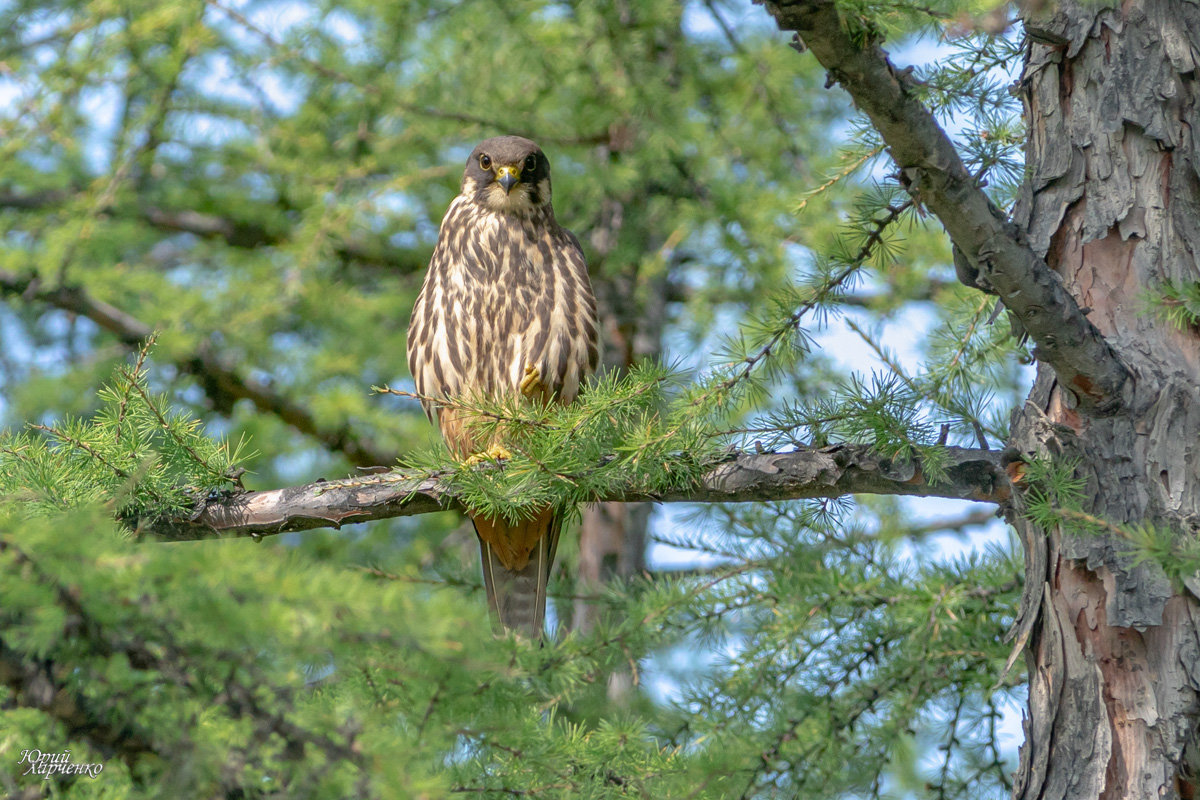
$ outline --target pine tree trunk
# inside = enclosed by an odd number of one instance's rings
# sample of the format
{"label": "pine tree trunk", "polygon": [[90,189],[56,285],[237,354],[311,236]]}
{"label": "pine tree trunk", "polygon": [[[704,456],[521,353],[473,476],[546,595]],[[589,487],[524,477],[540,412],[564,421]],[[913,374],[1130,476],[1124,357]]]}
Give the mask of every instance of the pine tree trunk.
{"label": "pine tree trunk", "polygon": [[[1135,376],[1124,409],[1113,415],[1083,413],[1045,365],[1014,422],[1014,445],[1026,453],[1077,463],[1077,475],[1087,480],[1084,511],[1112,522],[1150,525],[1194,538],[1200,510],[1200,330],[1179,330],[1156,315],[1152,298],[1166,282],[1193,283],[1200,279],[1200,88],[1195,77],[1200,55],[1200,6],[1184,0],[1132,0],[1117,8],[1075,2],[1027,7],[1026,24],[1032,40],[1021,85],[1029,127],[1027,180],[1016,213],[1033,246],[1058,273]],[[1200,719],[1200,584],[1175,585],[1156,564],[1135,562],[1124,539],[1037,529],[1021,517],[1019,504],[1012,519],[1024,541],[1027,559],[1026,593],[1015,631],[1028,644],[1029,710],[1014,797],[1081,800],[1088,798],[1190,798],[1197,795],[1197,724]]]}

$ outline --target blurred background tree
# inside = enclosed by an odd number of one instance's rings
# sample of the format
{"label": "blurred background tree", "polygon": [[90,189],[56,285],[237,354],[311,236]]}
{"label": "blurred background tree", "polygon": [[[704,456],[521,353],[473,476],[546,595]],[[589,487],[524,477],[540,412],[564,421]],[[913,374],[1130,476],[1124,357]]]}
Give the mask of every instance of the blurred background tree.
{"label": "blurred background tree", "polygon": [[[713,440],[750,449],[857,440],[901,451],[916,442],[999,446],[1028,377],[1007,324],[990,325],[995,300],[957,284],[948,243],[891,175],[879,140],[812,60],[796,57],[762,9],[717,0],[613,2],[13,2],[0,10],[0,423],[14,430],[122,411],[96,392],[158,330],[144,386],[220,438],[250,442],[239,462],[248,488],[271,488],[393,463],[436,439],[415,402],[371,395],[371,385],[406,387],[404,329],[443,215],[474,143],[502,132],[533,137],[552,159],[557,218],[582,239],[602,312],[606,368],[620,373],[649,358],[698,376],[756,357]],[[130,546],[89,497],[56,497],[51,518],[24,516],[30,496],[12,488],[3,512],[0,752],[11,793],[40,798],[50,786],[20,775],[15,760],[28,747],[107,764],[101,778],[69,780],[58,789],[77,796],[340,796],[984,797],[1006,795],[1015,757],[1010,720],[1021,682],[1018,669],[996,684],[1010,647],[1000,640],[1017,610],[1019,563],[1005,537],[963,539],[993,517],[988,506],[875,499],[770,503],[657,513],[646,503],[589,507],[562,560],[553,607],[561,641],[539,652],[490,638],[469,525],[453,512],[252,541]],[[949,3],[862,7],[878,34],[912,47],[926,95],[1000,205],[1009,205],[1020,174],[1021,125],[1007,86],[1022,50],[1004,12]],[[61,481],[62,462],[46,458],[40,497]],[[140,404],[128,374],[109,395]],[[32,452],[8,439],[9,465]]]}

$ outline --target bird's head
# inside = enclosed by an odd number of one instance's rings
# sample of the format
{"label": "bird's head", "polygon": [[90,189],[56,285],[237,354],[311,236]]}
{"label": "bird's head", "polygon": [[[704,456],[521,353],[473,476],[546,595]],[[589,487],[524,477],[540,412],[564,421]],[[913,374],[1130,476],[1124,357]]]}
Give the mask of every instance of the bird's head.
{"label": "bird's head", "polygon": [[491,210],[526,216],[550,206],[551,200],[550,170],[548,161],[538,146],[530,140],[515,136],[503,136],[489,139],[479,144],[472,152],[467,162],[462,184],[462,193]]}

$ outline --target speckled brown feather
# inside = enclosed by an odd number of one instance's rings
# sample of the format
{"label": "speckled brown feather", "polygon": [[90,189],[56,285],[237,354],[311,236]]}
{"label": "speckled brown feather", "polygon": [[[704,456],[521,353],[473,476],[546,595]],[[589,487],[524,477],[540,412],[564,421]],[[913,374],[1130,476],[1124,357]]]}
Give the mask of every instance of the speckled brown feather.
{"label": "speckled brown feather", "polygon": [[[534,143],[518,137],[500,137],[483,142],[469,158],[460,193],[452,202],[442,222],[438,242],[411,319],[407,348],[409,366],[420,395],[451,401],[474,394],[496,397],[518,395],[527,366],[538,369],[542,385],[535,400],[570,403],[598,362],[597,315],[582,250],[574,236],[556,223],[551,205],[548,161]],[[561,522],[548,508],[527,522],[511,524],[472,514],[480,542],[490,605],[504,627],[519,629],[533,638],[540,637],[547,582]],[[425,403],[426,413],[437,423],[450,449],[462,458],[486,450],[496,442],[474,438],[461,410]],[[523,170],[521,182],[506,193],[479,163],[484,154],[496,165],[527,165],[533,156],[537,169]],[[520,606],[530,588],[532,609]]]}

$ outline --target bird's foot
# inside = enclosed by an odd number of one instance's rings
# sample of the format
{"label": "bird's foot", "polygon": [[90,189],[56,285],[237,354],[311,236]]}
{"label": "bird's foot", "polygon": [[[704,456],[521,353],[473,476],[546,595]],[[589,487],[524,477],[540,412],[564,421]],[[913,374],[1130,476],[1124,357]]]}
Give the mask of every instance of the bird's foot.
{"label": "bird's foot", "polygon": [[485,461],[498,461],[511,459],[512,453],[502,445],[494,444],[486,451],[469,456],[465,461],[467,466],[474,466]]}
{"label": "bird's foot", "polygon": [[541,392],[543,388],[542,377],[539,368],[535,365],[529,365],[525,367],[525,373],[519,385],[520,392],[526,397],[530,397],[537,393]]}

